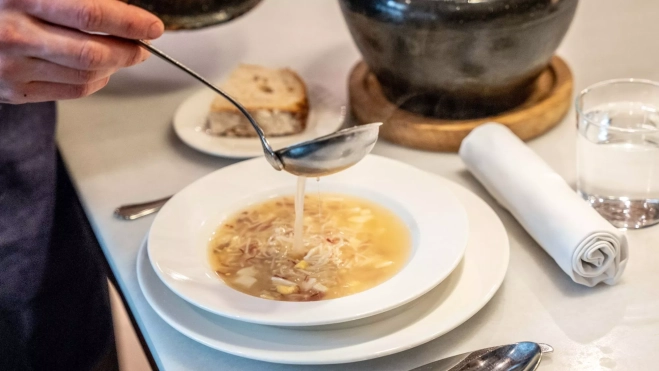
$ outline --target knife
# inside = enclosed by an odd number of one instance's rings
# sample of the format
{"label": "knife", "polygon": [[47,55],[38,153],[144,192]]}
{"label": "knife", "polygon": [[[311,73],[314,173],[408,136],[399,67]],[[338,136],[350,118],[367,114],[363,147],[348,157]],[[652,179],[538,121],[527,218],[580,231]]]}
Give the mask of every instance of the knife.
{"label": "knife", "polygon": [[532,371],[536,370],[541,361],[543,354],[552,352],[553,348],[547,344],[530,342],[521,342],[513,344],[492,347],[465,353],[430,363],[410,371],[525,371]]}

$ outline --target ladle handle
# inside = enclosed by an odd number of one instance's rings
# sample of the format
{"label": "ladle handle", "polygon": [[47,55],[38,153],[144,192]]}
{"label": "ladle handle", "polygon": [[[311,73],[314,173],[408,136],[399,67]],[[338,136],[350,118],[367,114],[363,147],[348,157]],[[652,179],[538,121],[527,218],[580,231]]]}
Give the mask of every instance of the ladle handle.
{"label": "ladle handle", "polygon": [[[278,156],[274,152],[267,140],[263,131],[246,109],[238,102],[226,93],[192,70],[153,46],[147,42],[142,40],[135,41],[142,47],[163,60],[177,67],[182,70],[222,96],[232,104],[246,117],[257,133],[262,143],[264,150],[269,157],[278,160]],[[281,170],[284,166],[280,166],[277,170]],[[275,164],[270,163],[276,168]]]}

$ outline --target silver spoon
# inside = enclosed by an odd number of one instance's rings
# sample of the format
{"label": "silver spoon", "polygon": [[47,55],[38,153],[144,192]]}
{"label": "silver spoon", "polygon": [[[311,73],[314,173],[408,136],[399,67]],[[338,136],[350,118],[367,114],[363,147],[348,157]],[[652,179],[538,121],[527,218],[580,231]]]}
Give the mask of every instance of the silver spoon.
{"label": "silver spoon", "polygon": [[138,44],[157,56],[184,71],[222,96],[235,106],[248,120],[255,130],[261,142],[266,159],[275,170],[284,170],[298,176],[318,177],[333,174],[357,163],[371,151],[378,137],[380,122],[346,129],[309,141],[274,151],[265,136],[263,131],[254,119],[241,104],[217,87],[195,72],[148,43],[138,39]]}
{"label": "silver spoon", "polygon": [[430,363],[412,370],[413,371],[532,371],[536,370],[542,359],[542,355],[553,351],[552,347],[546,344],[529,342],[520,342],[518,343],[483,349],[477,351],[465,353]]}
{"label": "silver spoon", "polygon": [[173,196],[169,196],[164,198],[156,200],[141,203],[125,205],[119,207],[114,210],[114,215],[120,219],[129,220],[134,220],[154,213],[160,210],[164,204]]}

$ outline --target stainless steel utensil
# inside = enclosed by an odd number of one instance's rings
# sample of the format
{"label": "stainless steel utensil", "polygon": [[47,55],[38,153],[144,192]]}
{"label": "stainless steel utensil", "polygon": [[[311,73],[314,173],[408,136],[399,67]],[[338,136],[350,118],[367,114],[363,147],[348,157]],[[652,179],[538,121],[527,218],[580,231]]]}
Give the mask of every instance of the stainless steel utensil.
{"label": "stainless steel utensil", "polygon": [[[285,165],[284,169],[292,174],[315,177],[326,175],[342,170],[353,165],[370,152],[377,138],[378,131],[368,127],[373,126],[377,128],[380,124],[370,124],[349,129],[345,129],[329,135],[321,137],[311,141],[298,144],[282,149],[276,152]],[[127,220],[133,220],[157,212],[172,196],[156,200],[135,204],[123,205],[114,210],[114,215],[119,218]]]}
{"label": "stainless steel utensil", "polygon": [[160,210],[162,207],[172,196],[169,196],[164,198],[156,200],[146,202],[142,203],[125,205],[119,207],[115,209],[114,214],[118,218],[126,220],[134,220],[154,213]]}
{"label": "stainless steel utensil", "polygon": [[413,371],[532,371],[536,370],[541,361],[543,354],[553,352],[553,348],[547,344],[528,342],[520,342],[518,343],[483,349],[477,351],[465,353],[455,356],[430,363],[412,370]]}
{"label": "stainless steel utensil", "polygon": [[295,175],[313,177],[318,177],[335,173],[353,165],[358,162],[371,151],[377,139],[380,123],[376,123],[345,129],[329,135],[274,151],[265,136],[263,131],[254,119],[241,104],[217,87],[198,74],[145,41],[139,40],[140,45],[155,55],[184,71],[222,96],[235,106],[248,120],[255,130],[261,142],[266,159],[275,170],[284,170]]}

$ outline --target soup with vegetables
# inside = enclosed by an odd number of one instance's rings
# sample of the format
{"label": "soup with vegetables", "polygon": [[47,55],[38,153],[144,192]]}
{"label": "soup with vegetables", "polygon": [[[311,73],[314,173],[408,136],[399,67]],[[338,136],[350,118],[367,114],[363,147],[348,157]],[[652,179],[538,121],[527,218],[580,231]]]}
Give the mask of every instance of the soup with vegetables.
{"label": "soup with vegetables", "polygon": [[296,201],[293,196],[275,198],[250,207],[228,218],[216,231],[212,237],[209,248],[209,258],[214,271],[231,287],[244,293],[266,299],[289,301],[311,301],[342,297],[372,288],[390,278],[400,270],[408,259],[411,249],[411,237],[406,225],[391,211],[373,202],[351,196],[335,194],[318,194],[299,197],[298,203],[297,243],[295,237]]}

